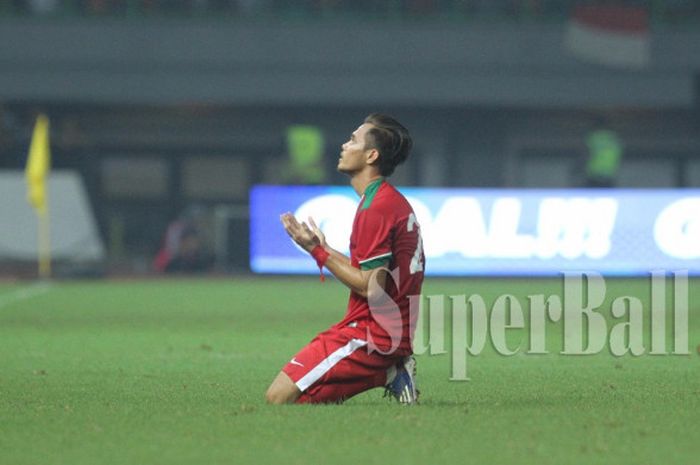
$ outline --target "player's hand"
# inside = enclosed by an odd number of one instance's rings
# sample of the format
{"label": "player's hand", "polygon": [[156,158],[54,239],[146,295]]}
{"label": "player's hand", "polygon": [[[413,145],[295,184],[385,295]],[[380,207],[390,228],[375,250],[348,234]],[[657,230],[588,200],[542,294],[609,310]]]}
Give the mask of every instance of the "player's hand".
{"label": "player's hand", "polygon": [[327,245],[325,235],[317,225],[311,216],[309,216],[308,219],[309,224],[311,228],[311,229],[318,239],[320,245],[325,248]]}
{"label": "player's hand", "polygon": [[284,214],[280,218],[282,223],[288,235],[302,248],[309,252],[315,247],[320,244],[320,240],[309,227],[305,222],[299,223],[293,215],[289,212]]}

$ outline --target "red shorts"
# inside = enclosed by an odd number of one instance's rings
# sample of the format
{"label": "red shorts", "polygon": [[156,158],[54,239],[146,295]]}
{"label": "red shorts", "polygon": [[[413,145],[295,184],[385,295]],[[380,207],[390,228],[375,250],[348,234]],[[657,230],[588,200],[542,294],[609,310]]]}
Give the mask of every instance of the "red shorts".
{"label": "red shorts", "polygon": [[321,333],[299,352],[281,370],[287,374],[302,392],[296,403],[339,403],[355,395],[372,388],[385,385],[387,370],[403,358],[398,355],[383,355],[377,352],[370,353],[367,349],[366,331],[364,329],[347,327],[348,328],[332,329]]}

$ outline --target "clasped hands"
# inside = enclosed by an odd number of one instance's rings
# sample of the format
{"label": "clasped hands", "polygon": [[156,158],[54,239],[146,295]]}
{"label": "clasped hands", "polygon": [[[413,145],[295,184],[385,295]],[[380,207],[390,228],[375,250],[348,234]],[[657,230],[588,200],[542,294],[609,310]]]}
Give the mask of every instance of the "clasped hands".
{"label": "clasped hands", "polygon": [[292,213],[288,212],[281,215],[280,219],[288,235],[301,247],[308,252],[318,245],[325,247],[326,245],[325,236],[318,226],[317,226],[312,217],[308,217],[308,224],[304,222],[299,223]]}

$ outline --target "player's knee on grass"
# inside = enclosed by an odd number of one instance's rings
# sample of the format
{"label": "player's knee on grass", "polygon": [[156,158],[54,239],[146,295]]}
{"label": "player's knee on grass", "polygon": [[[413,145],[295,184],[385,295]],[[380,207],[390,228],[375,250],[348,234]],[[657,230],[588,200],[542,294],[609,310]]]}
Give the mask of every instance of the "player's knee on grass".
{"label": "player's knee on grass", "polygon": [[275,405],[291,403],[295,402],[301,394],[301,392],[294,382],[284,372],[280,372],[271,384],[268,389],[265,396],[266,400],[269,404],[277,404]]}

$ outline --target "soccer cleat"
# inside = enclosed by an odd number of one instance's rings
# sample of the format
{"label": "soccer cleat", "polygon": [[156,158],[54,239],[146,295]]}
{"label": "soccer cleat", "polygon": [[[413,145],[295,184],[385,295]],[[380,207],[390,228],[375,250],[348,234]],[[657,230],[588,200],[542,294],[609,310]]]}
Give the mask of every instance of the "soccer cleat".
{"label": "soccer cleat", "polygon": [[397,399],[398,402],[405,405],[413,405],[417,403],[419,392],[416,387],[416,362],[414,357],[408,356],[403,359],[396,367],[396,373],[392,381],[385,386],[385,397],[390,395]]}

